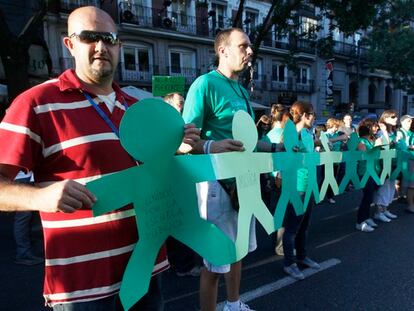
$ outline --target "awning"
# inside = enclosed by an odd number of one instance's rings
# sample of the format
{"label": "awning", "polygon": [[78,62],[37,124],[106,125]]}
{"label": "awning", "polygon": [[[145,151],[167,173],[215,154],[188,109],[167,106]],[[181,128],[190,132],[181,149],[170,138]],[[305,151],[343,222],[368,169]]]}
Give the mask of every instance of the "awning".
{"label": "awning", "polygon": [[[153,97],[152,93],[142,89],[132,86],[124,86],[126,87],[122,87],[122,90],[131,96],[138,99],[139,100],[147,98],[154,98],[154,96]],[[155,98],[162,99],[159,97],[155,97]]]}
{"label": "awning", "polygon": [[250,101],[250,103],[253,108],[254,109],[258,109],[256,110],[263,109],[270,109],[270,107],[260,104],[256,102]]}

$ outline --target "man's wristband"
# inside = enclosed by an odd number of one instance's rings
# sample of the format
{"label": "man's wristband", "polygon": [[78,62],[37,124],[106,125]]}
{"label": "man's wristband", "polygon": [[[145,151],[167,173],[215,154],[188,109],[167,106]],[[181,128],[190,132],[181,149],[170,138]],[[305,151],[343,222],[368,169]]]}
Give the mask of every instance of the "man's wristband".
{"label": "man's wristband", "polygon": [[212,140],[208,140],[204,142],[203,148],[204,154],[209,154],[210,152],[211,145],[213,141]]}

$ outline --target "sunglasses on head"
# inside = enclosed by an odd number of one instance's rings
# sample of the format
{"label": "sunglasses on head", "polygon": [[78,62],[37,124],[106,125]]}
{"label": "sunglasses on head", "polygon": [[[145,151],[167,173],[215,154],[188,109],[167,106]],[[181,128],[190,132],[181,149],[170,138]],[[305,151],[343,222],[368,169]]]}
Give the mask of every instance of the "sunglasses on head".
{"label": "sunglasses on head", "polygon": [[113,32],[100,32],[84,30],[83,31],[77,32],[72,33],[69,37],[69,38],[78,37],[81,42],[87,44],[96,43],[100,41],[101,41],[105,44],[110,45],[116,45],[120,43],[120,41],[117,34]]}

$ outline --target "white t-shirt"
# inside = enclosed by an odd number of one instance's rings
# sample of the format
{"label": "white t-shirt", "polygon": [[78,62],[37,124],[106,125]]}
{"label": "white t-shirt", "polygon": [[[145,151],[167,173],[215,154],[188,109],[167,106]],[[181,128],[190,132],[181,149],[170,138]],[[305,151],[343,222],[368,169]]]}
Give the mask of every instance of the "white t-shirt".
{"label": "white t-shirt", "polygon": [[105,103],[109,111],[112,113],[115,106],[116,95],[115,92],[113,92],[107,95],[97,95],[99,99]]}

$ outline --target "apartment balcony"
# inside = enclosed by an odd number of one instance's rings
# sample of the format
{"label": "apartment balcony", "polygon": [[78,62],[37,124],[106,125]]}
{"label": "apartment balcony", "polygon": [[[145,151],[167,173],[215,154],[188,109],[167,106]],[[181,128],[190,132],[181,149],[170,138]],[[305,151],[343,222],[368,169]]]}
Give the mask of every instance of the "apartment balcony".
{"label": "apartment balcony", "polygon": [[307,79],[306,81],[302,81],[306,83],[300,83],[296,82],[295,87],[296,92],[299,93],[311,94],[314,93],[315,88],[314,85],[314,80],[311,80]]}
{"label": "apartment balcony", "polygon": [[157,75],[159,73],[158,66],[145,66],[144,68],[140,68],[139,64],[135,64],[137,65],[134,67],[138,69],[133,70],[125,68],[125,64],[122,62],[120,62],[118,68],[118,73],[119,81],[123,83],[134,82],[139,82],[147,84],[151,84],[153,75]]}
{"label": "apartment balcony", "polygon": [[102,1],[94,0],[61,0],[59,4],[60,6],[59,8],[61,12],[69,13],[73,11],[75,9],[84,6],[93,6],[100,7],[100,2]]}
{"label": "apartment balcony", "polygon": [[189,85],[200,75],[200,70],[195,68],[184,67],[174,66],[168,66],[167,69],[167,75],[174,76],[181,76],[185,77],[186,84]]}
{"label": "apartment balcony", "polygon": [[279,81],[275,79],[272,78],[271,85],[270,87],[272,91],[292,91],[294,90],[293,85],[293,79],[291,78],[285,78],[284,81]]}
{"label": "apartment balcony", "polygon": [[120,22],[138,25],[138,26],[148,28],[166,29],[184,33],[196,34],[196,17],[184,14],[169,12],[164,9],[157,9],[129,3],[123,2],[119,4]]}
{"label": "apartment balcony", "polygon": [[315,49],[315,43],[313,40],[303,39],[299,39],[297,42],[297,49],[301,52],[303,52],[311,54],[315,54],[316,50]]}
{"label": "apartment balcony", "polygon": [[334,53],[338,55],[343,56],[354,58],[358,58],[358,57],[362,60],[367,60],[369,51],[367,47],[364,46],[360,46],[339,41],[335,41],[334,44]]}
{"label": "apartment balcony", "polygon": [[267,90],[267,84],[266,75],[255,75],[253,79],[254,87],[255,90],[260,90],[262,91]]}

